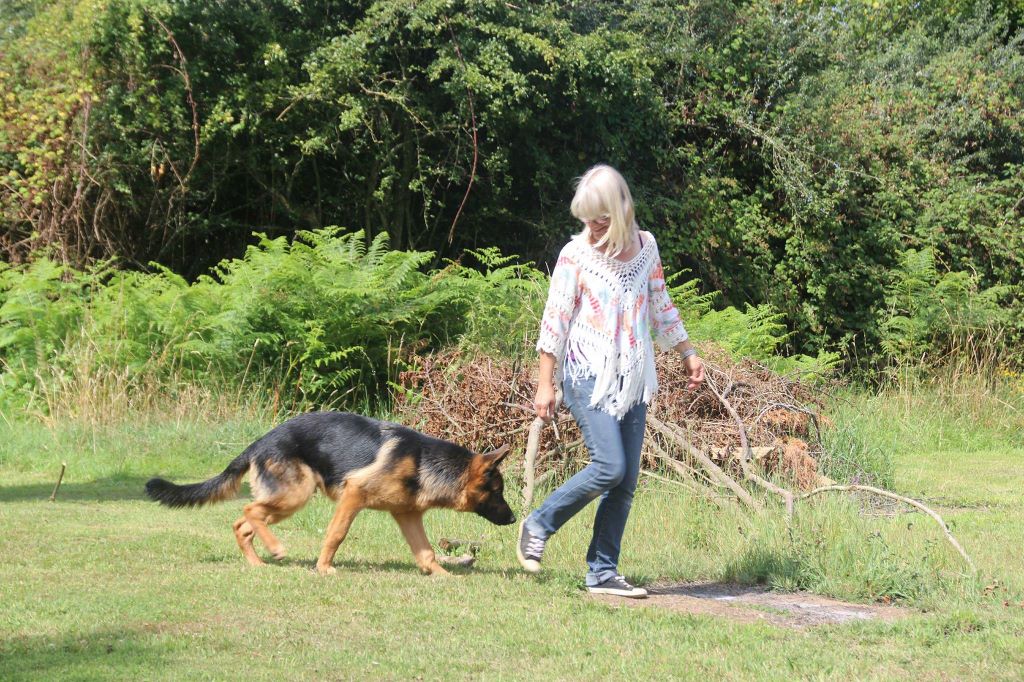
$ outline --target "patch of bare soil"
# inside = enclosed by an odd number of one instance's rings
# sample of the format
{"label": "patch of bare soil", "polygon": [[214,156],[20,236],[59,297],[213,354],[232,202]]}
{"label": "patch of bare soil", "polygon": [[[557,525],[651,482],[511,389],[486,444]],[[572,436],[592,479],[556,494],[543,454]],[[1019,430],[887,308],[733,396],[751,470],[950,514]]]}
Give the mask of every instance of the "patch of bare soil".
{"label": "patch of bare soil", "polygon": [[807,593],[788,593],[774,592],[764,587],[723,583],[684,583],[648,586],[649,598],[636,600],[606,595],[592,595],[592,598],[611,605],[644,608],[650,607],[661,608],[680,613],[717,616],[743,623],[763,622],[778,626],[798,629],[821,625],[869,621],[890,622],[910,615],[912,610],[892,606],[848,603]]}

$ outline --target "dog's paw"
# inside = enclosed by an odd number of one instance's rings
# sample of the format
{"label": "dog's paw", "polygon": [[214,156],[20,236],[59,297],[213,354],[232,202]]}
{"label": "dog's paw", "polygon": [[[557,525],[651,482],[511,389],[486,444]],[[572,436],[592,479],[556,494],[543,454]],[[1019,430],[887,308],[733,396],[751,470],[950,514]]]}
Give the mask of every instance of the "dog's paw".
{"label": "dog's paw", "polygon": [[275,560],[282,560],[287,557],[287,550],[283,547],[281,547],[276,550],[272,552],[272,555]]}
{"label": "dog's paw", "polygon": [[317,565],[315,570],[318,575],[323,576],[328,576],[333,575],[337,573],[337,569],[334,567],[329,565],[327,566],[323,566]]}

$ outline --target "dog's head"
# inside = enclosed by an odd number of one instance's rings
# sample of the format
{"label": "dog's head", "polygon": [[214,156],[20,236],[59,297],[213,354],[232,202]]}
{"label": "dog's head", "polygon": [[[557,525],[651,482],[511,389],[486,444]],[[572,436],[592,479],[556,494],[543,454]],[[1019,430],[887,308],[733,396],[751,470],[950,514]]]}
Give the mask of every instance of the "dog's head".
{"label": "dog's head", "polygon": [[507,525],[515,522],[515,516],[504,497],[504,481],[498,465],[508,454],[509,446],[506,444],[496,450],[479,455],[480,461],[475,473],[471,497],[474,501],[472,511],[498,525]]}

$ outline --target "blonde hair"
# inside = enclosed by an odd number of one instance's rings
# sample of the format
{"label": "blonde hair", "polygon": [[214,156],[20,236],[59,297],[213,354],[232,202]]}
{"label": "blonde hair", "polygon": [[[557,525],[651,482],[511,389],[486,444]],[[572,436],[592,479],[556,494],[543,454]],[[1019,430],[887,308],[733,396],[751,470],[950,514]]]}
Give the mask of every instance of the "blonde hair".
{"label": "blonde hair", "polygon": [[[576,191],[570,207],[573,216],[582,221],[598,219],[607,215],[610,219],[610,226],[604,236],[596,245],[605,247],[605,253],[613,257],[621,253],[631,245],[639,229],[635,219],[633,202],[629,188],[625,180],[619,172],[610,166],[601,164],[591,167],[577,182]],[[589,235],[589,227],[584,227],[584,235]]]}

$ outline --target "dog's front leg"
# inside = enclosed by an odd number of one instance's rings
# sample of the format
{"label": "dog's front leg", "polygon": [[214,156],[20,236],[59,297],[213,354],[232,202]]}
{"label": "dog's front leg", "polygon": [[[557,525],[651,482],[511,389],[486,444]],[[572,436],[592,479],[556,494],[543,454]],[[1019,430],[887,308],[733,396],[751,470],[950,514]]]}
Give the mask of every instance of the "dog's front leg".
{"label": "dog's front leg", "polygon": [[417,564],[422,572],[429,575],[450,575],[436,560],[436,556],[431,544],[425,532],[422,521],[422,512],[409,512],[403,513],[391,512],[398,523],[413,553]]}
{"label": "dog's front leg", "polygon": [[321,552],[316,567],[317,572],[321,575],[327,575],[334,574],[337,570],[331,565],[338,548],[345,538],[354,518],[363,507],[363,495],[353,486],[346,487],[339,500],[333,517],[326,532]]}

